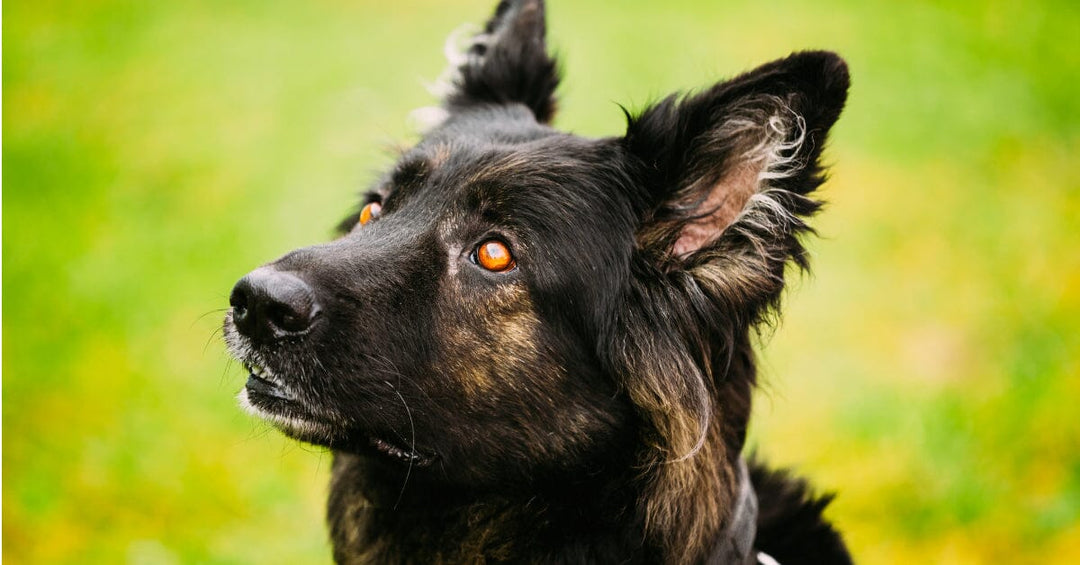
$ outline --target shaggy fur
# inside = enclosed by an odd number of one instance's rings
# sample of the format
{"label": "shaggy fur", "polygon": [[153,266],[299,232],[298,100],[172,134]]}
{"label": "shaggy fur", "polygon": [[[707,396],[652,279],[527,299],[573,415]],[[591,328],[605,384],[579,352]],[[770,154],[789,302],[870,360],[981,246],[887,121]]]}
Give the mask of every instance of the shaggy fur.
{"label": "shaggy fur", "polygon": [[[252,373],[240,397],[243,405],[293,437],[333,449],[334,463],[328,514],[336,561],[343,563],[693,563],[725,561],[714,550],[738,533],[740,493],[757,492],[755,549],[784,563],[850,563],[841,538],[820,516],[829,498],[814,499],[803,482],[750,463],[750,484],[742,483],[741,461],[756,375],[750,333],[777,310],[789,263],[806,269],[808,257],[800,241],[820,204],[809,195],[825,180],[818,156],[844,104],[849,81],[845,63],[832,52],[799,52],[691,95],[673,95],[629,117],[626,134],[587,140],[548,127],[556,108],[557,63],[547,54],[542,0],[503,1],[453,65],[438,121],[361,200],[368,212],[347,219],[337,240],[292,252],[240,280],[233,292],[224,330],[229,347]],[[491,271],[479,257],[481,247],[494,241],[513,254],[513,268]]]}

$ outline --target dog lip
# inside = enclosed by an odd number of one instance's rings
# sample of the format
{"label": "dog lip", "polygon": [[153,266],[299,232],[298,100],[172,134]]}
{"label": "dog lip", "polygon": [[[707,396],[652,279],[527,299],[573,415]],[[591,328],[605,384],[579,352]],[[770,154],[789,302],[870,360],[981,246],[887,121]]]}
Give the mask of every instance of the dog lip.
{"label": "dog lip", "polygon": [[294,400],[291,394],[283,388],[272,382],[251,374],[247,380],[246,387],[250,393],[286,400]]}
{"label": "dog lip", "polygon": [[372,437],[369,443],[379,453],[400,462],[422,467],[429,466],[434,461],[435,456],[422,453],[414,448],[410,448],[399,446],[381,439]]}

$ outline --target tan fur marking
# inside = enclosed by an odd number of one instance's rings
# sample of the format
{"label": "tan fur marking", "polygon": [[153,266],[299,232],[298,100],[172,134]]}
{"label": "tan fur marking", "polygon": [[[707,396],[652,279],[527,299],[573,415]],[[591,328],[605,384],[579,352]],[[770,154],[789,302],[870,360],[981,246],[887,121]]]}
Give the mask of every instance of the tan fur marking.
{"label": "tan fur marking", "polygon": [[[539,324],[526,290],[518,285],[505,285],[495,289],[481,300],[463,304],[455,320],[446,320],[448,332],[445,342],[450,372],[462,386],[466,394],[472,396],[484,394],[500,386],[515,387],[515,382],[500,383],[497,377],[511,367],[539,367],[541,357],[536,345],[536,330]],[[449,294],[454,296],[450,300],[463,300],[460,285],[452,284]]]}

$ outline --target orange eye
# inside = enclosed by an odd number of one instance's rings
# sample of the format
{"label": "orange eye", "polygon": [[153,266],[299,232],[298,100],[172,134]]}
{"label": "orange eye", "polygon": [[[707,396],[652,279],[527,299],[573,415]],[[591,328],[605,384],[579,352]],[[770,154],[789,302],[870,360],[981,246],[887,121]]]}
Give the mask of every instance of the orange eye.
{"label": "orange eye", "polygon": [[477,262],[486,270],[494,272],[503,272],[513,269],[516,265],[509,249],[504,243],[496,240],[490,240],[481,244],[476,253]]}
{"label": "orange eye", "polygon": [[378,217],[381,211],[381,205],[376,202],[370,202],[362,208],[358,221],[359,225],[364,225],[374,218]]}

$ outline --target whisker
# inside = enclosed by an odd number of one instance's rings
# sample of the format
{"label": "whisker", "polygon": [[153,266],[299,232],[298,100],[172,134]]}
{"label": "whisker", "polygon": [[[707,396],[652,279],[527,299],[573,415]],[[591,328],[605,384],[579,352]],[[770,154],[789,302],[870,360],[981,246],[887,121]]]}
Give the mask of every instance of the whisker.
{"label": "whisker", "polygon": [[425,389],[406,377],[403,372],[399,370],[394,362],[389,358],[384,355],[378,354],[368,354],[369,359],[377,363],[381,363],[384,371],[389,372],[396,376],[399,385],[403,382],[409,385],[430,402],[435,403],[435,399],[431,397]]}
{"label": "whisker", "polygon": [[410,430],[410,453],[409,462],[401,490],[393,508],[396,510],[401,501],[411,474],[411,470],[413,466],[416,453],[415,442],[415,429],[414,424],[410,410],[403,396],[393,384],[389,381],[384,381],[398,397],[401,401],[406,411],[409,420]]}
{"label": "whisker", "polygon": [[215,338],[222,336],[224,331],[221,327],[217,327],[212,330],[209,336],[204,345],[202,353],[205,355],[211,343],[215,341]]}
{"label": "whisker", "polygon": [[228,311],[231,308],[217,308],[206,312],[200,315],[192,322],[192,326],[205,318],[210,315],[215,314],[222,314]]}
{"label": "whisker", "polygon": [[237,362],[234,358],[230,357],[226,359],[225,367],[223,367],[222,372],[219,379],[219,386],[225,386],[228,382],[229,378],[229,374],[233,369]]}

